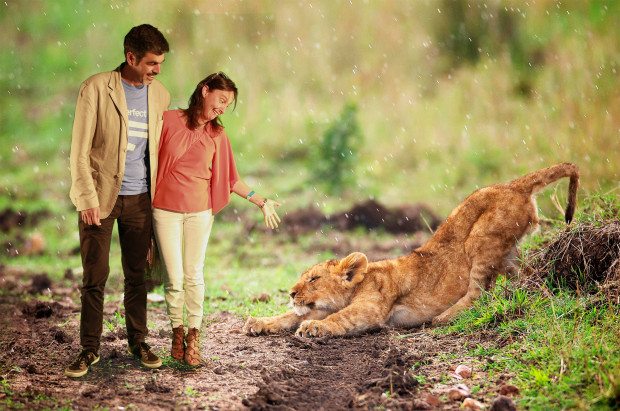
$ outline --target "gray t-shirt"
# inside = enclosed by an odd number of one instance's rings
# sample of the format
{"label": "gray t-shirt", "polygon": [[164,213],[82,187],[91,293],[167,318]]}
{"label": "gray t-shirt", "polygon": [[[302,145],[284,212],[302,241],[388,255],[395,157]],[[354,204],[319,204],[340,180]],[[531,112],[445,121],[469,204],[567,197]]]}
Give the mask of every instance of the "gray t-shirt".
{"label": "gray t-shirt", "polygon": [[122,82],[125,93],[128,110],[128,143],[125,164],[125,171],[122,182],[120,193],[122,195],[134,195],[144,193],[148,191],[148,172],[147,165],[145,161],[148,142],[148,86],[143,85],[138,87]]}

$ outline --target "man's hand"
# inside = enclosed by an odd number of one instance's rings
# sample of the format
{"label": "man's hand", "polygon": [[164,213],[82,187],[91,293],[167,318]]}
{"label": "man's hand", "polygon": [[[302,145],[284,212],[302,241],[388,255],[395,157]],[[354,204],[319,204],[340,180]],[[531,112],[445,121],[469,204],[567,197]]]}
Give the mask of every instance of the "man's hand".
{"label": "man's hand", "polygon": [[275,210],[275,207],[279,207],[281,204],[273,200],[267,199],[265,203],[261,209],[263,213],[266,226],[272,229],[278,228],[278,223],[281,221]]}
{"label": "man's hand", "polygon": [[83,222],[87,225],[95,225],[99,226],[101,225],[100,218],[100,208],[98,207],[94,207],[96,208],[92,208],[80,211],[80,217]]}

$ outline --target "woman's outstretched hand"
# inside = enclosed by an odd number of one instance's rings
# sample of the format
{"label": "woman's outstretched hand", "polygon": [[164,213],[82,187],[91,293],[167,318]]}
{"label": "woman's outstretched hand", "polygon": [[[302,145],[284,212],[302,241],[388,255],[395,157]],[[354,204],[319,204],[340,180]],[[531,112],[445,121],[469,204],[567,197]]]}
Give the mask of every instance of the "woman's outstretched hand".
{"label": "woman's outstretched hand", "polygon": [[278,223],[281,221],[275,210],[275,208],[280,206],[282,204],[270,199],[266,199],[265,203],[261,209],[263,213],[266,226],[272,229],[278,228]]}

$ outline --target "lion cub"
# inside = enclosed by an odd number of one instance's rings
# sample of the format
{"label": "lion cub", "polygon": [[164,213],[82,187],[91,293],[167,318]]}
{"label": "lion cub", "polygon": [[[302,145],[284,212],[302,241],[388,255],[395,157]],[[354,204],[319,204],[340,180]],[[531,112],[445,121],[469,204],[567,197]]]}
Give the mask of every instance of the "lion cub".
{"label": "lion cub", "polygon": [[565,214],[566,223],[570,223],[574,214],[579,176],[578,168],[574,164],[564,163],[534,172],[510,182],[477,190],[463,201],[449,216],[427,243],[408,255],[389,260],[369,262],[364,254],[355,252],[340,260],[331,260],[316,265],[303,273],[290,292],[292,311],[278,316],[265,318],[248,318],[242,330],[249,335],[295,330],[297,335],[308,337],[339,336],[358,333],[385,325],[400,327],[414,327],[430,321],[434,324],[446,323],[472,304],[480,295],[482,290],[493,286],[498,273],[516,270],[514,262],[517,241],[538,225],[537,209],[533,194],[552,182],[570,176],[568,203]]}

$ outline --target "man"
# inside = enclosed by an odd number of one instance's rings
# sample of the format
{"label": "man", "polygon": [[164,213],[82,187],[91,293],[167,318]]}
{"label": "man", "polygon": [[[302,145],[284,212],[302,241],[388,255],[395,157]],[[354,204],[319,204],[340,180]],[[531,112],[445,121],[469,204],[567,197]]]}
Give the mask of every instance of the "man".
{"label": "man", "polygon": [[163,114],[170,102],[170,95],[161,83],[156,79],[169,46],[163,34],[152,25],[145,24],[131,28],[124,40],[125,62],[113,71],[96,74],[82,83],[78,96],[73,129],[70,161],[72,182],[70,196],[79,213],[79,230],[81,257],[84,271],[81,298],[80,340],[83,350],[65,370],[65,376],[80,377],[87,373],[90,366],[98,362],[103,316],[104,289],[109,273],[109,253],[113,224],[117,222],[121,248],[124,277],[124,304],[129,350],[147,368],[159,368],[161,361],[144,341],[148,333],[146,315],[146,291],[144,275],[151,234],[151,204],[149,191],[153,192],[157,173],[157,150]]}

